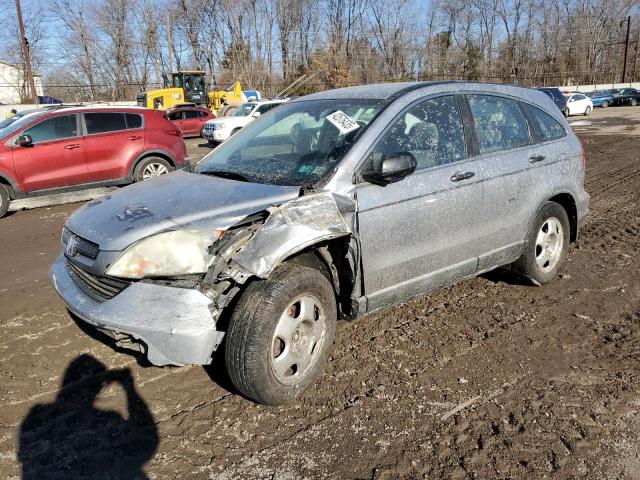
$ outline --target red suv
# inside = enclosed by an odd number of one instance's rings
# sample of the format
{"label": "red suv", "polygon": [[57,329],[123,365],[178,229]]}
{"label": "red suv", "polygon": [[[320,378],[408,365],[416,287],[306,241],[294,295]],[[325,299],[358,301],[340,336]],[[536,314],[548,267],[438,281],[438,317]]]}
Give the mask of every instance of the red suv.
{"label": "red suv", "polygon": [[217,118],[211,111],[205,108],[193,107],[178,107],[176,108],[167,110],[167,118],[171,121],[181,130],[183,137],[193,136],[197,137],[201,135],[201,131],[206,121]]}
{"label": "red suv", "polygon": [[4,129],[0,130],[0,217],[6,213],[10,200],[74,190],[131,183],[170,172],[187,164],[187,152],[180,130],[163,116],[166,112],[134,107],[80,107],[55,110],[45,110],[25,116]]}

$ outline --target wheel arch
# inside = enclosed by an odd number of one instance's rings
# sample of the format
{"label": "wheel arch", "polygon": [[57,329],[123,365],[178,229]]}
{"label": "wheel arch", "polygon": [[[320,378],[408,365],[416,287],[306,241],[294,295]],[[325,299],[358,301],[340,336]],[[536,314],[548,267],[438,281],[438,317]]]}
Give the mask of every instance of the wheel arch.
{"label": "wheel arch", "polygon": [[10,199],[15,199],[19,190],[16,183],[8,176],[0,172],[0,184],[6,186],[9,193]]}
{"label": "wheel arch", "polygon": [[148,150],[139,155],[132,163],[129,172],[129,176],[133,177],[135,170],[141,161],[149,157],[155,156],[163,159],[169,162],[174,169],[177,168],[177,165],[174,157],[168,152],[163,150],[155,149],[153,150]]}
{"label": "wheel arch", "polygon": [[556,192],[550,197],[541,202],[530,219],[527,230],[527,234],[529,235],[534,224],[535,220],[545,203],[552,202],[559,204],[565,211],[569,219],[570,229],[570,242],[573,243],[577,240],[578,232],[578,225],[577,208],[574,196],[569,192],[562,191],[564,192]]}

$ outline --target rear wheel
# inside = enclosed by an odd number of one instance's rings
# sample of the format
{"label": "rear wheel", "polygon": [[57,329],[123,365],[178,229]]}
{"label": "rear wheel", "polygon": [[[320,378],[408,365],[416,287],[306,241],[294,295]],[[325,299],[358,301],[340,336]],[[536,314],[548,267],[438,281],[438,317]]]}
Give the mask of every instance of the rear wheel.
{"label": "rear wheel", "polygon": [[592,110],[590,106],[587,106],[584,113],[585,116],[589,116],[591,114],[591,110]]}
{"label": "rear wheel", "polygon": [[233,311],[225,339],[225,361],[231,381],[240,392],[255,401],[271,405],[280,405],[294,400],[321,375],[330,352],[335,334],[337,310],[333,287],[324,275],[318,270],[294,264],[284,264],[267,279],[255,281],[248,286]]}
{"label": "rear wheel", "polygon": [[0,217],[4,216],[7,212],[9,207],[10,202],[10,198],[9,193],[7,189],[4,185],[0,184]]}
{"label": "rear wheel", "polygon": [[566,257],[570,238],[570,227],[567,213],[562,206],[554,202],[546,202],[537,216],[526,244],[525,251],[522,255],[513,265],[516,271],[537,285],[541,285],[549,282],[557,275]]}
{"label": "rear wheel", "polygon": [[152,156],[153,157],[148,157],[139,162],[134,171],[134,181],[138,182],[166,174],[174,170],[171,164],[163,158]]}
{"label": "rear wheel", "polygon": [[609,102],[605,100],[605,101],[602,102],[601,105],[602,108],[607,108],[609,106]]}

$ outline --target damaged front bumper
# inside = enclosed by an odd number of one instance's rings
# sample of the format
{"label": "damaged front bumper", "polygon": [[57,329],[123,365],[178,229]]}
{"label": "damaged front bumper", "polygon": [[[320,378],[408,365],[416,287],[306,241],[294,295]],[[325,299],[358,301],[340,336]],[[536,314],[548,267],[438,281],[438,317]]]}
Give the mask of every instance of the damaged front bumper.
{"label": "damaged front bumper", "polygon": [[148,359],[154,365],[210,364],[212,360],[212,353],[218,348],[224,336],[224,332],[217,331],[209,308],[212,300],[197,290],[160,285],[142,282],[135,282],[113,298],[100,303],[90,297],[74,282],[67,269],[65,255],[60,255],[50,269],[50,278],[55,289],[71,312],[84,321],[116,339],[128,338],[136,343],[141,343]]}

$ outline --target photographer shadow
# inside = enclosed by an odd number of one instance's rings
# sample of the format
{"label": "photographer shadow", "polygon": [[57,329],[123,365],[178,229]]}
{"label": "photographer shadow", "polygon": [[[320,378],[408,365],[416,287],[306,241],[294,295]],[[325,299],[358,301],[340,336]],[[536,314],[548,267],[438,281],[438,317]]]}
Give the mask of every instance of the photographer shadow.
{"label": "photographer shadow", "polygon": [[[146,404],[137,392],[129,369],[109,370],[100,362],[86,353],[73,360],[65,372],[61,388],[54,402],[33,406],[20,426],[18,458],[22,464],[23,479],[93,478],[116,479],[147,479],[142,467],[153,457],[160,441],[153,416]],[[120,384],[126,395],[127,419],[115,411],[97,409],[95,405],[97,397],[103,388],[114,383]]]}

